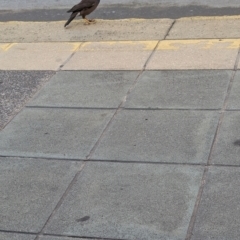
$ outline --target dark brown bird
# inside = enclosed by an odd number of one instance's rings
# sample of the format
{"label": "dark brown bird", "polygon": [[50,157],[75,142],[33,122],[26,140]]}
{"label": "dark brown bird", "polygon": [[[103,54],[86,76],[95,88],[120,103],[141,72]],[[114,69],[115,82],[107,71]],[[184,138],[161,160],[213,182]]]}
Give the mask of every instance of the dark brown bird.
{"label": "dark brown bird", "polygon": [[65,27],[79,14],[84,20],[86,25],[87,24],[95,23],[96,21],[92,19],[88,19],[87,20],[86,15],[88,15],[95,10],[100,2],[100,0],[82,0],[80,3],[74,6],[69,10],[66,12],[72,12],[71,16],[70,17],[66,23],[65,23],[64,27]]}

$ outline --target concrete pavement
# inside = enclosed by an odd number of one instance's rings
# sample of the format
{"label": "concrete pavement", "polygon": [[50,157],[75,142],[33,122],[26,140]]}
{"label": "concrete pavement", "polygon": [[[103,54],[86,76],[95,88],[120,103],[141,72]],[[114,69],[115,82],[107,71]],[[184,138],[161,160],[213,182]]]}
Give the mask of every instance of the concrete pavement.
{"label": "concrete pavement", "polygon": [[179,19],[175,21],[170,19],[101,21],[95,25],[84,26],[81,21],[76,21],[67,30],[62,27],[63,22],[41,23],[12,22],[0,24],[0,28],[5,34],[0,36],[0,91],[1,100],[0,163],[0,239],[33,240],[105,239],[112,240],[172,240],[239,239],[240,212],[239,207],[239,192],[240,170],[239,166],[240,140],[239,120],[240,112],[239,32],[238,28],[239,16],[232,17]]}
{"label": "concrete pavement", "polygon": [[63,28],[65,21],[49,22],[22,22],[20,21],[0,22],[0,31],[5,34],[0,35],[0,43],[39,43],[43,42],[47,43],[52,42],[91,42],[114,41],[139,41],[180,40],[209,39],[240,39],[240,16],[224,16],[222,17],[196,17],[175,19],[132,19],[106,20],[97,19],[98,23],[88,26],[84,25],[82,20],[77,19],[72,22],[67,28]]}

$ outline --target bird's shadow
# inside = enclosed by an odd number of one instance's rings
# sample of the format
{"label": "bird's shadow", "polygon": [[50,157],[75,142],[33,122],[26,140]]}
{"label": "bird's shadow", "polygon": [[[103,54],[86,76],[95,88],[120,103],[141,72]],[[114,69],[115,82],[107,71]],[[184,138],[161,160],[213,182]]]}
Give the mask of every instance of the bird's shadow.
{"label": "bird's shadow", "polygon": [[234,143],[235,146],[239,146],[240,148],[240,138],[238,141],[237,139]]}

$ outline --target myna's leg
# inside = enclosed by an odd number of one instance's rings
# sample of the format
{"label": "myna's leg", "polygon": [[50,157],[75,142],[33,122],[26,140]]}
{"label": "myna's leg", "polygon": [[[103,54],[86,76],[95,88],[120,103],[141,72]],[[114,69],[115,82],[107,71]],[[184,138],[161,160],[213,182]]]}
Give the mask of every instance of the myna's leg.
{"label": "myna's leg", "polygon": [[97,21],[94,19],[88,19],[89,22],[94,23]]}
{"label": "myna's leg", "polygon": [[96,20],[92,19],[87,19],[84,15],[83,18],[85,22],[85,24],[97,23],[96,22]]}

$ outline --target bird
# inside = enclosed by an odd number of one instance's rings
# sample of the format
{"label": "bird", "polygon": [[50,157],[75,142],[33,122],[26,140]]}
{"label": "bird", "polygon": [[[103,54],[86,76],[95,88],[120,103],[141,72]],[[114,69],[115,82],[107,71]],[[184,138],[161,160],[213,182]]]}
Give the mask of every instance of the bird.
{"label": "bird", "polygon": [[96,9],[100,2],[100,0],[82,0],[79,4],[75,5],[69,10],[66,12],[70,12],[72,13],[70,17],[66,23],[65,23],[64,27],[65,27],[79,14],[84,19],[85,23],[85,24],[89,24],[97,22],[93,19],[88,19],[87,20],[86,15],[88,15]]}

